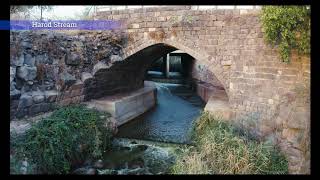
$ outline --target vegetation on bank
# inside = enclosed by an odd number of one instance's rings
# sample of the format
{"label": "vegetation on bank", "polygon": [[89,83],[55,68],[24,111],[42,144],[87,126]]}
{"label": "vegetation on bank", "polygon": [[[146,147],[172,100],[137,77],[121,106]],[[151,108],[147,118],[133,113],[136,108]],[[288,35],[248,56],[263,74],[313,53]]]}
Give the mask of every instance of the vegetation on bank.
{"label": "vegetation on bank", "polygon": [[306,6],[263,6],[262,11],[261,18],[266,40],[273,45],[278,45],[280,53],[281,59],[285,62],[290,62],[291,49],[297,49],[299,54],[310,54],[311,19],[311,11],[310,7]]}
{"label": "vegetation on bank", "polygon": [[76,105],[74,106],[64,107],[57,110],[50,116],[35,124],[28,130],[24,136],[11,137],[11,149],[15,151],[10,163],[10,170],[12,174],[20,173],[21,160],[28,159],[29,167],[33,167],[35,169],[28,169],[28,173],[35,173],[55,174],[70,173],[72,166],[82,162],[87,159],[98,159],[102,157],[102,153],[110,146],[110,141],[112,133],[107,123],[108,114],[99,112],[95,110],[88,109],[81,105]]}
{"label": "vegetation on bank", "polygon": [[[106,126],[106,119],[109,115],[77,105],[62,108],[57,110],[49,117],[44,119],[30,128],[24,136],[12,137],[11,144],[14,156],[10,160],[10,166],[11,174],[20,174],[22,165],[24,164],[23,160],[27,160],[28,166],[25,170],[27,174],[37,173],[48,174],[64,174],[71,173],[73,166],[81,164],[88,159],[101,159],[104,150],[110,148],[111,132],[110,126]],[[238,129],[220,120],[205,112],[201,116],[196,123],[193,136],[194,146],[185,146],[185,148],[179,148],[176,161],[172,169],[171,173],[176,174],[284,174],[288,173],[288,164],[286,159],[276,148],[269,144],[250,139],[246,136],[241,135]]]}
{"label": "vegetation on bank", "polygon": [[267,143],[250,140],[245,136],[241,136],[236,128],[225,122],[219,120],[205,111],[198,120],[195,127],[193,139],[195,143],[195,147],[188,147],[183,150],[184,152],[178,157],[176,162],[172,169],[172,174],[284,174],[288,173],[288,163],[284,155],[279,152],[275,147]]}

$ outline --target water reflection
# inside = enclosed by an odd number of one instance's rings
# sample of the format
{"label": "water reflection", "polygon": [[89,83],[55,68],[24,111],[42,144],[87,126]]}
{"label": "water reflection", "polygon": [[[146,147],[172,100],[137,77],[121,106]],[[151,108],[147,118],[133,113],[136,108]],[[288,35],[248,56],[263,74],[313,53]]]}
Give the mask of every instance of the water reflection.
{"label": "water reflection", "polygon": [[204,103],[199,96],[198,96],[185,85],[180,84],[176,84],[156,83],[157,91],[157,104],[154,108],[142,115],[138,117],[130,122],[119,127],[119,131],[116,137],[122,137],[140,139],[159,141],[167,142],[180,143],[188,143],[190,140],[190,133],[194,120],[199,117],[200,113],[204,106]]}

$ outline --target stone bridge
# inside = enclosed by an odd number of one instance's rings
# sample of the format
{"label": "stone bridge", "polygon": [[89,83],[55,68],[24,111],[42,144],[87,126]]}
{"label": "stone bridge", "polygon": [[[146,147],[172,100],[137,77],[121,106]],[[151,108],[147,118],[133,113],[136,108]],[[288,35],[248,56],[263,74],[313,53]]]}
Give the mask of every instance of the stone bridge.
{"label": "stone bridge", "polygon": [[[309,139],[310,109],[310,57],[298,57],[293,51],[292,61],[288,64],[281,62],[277,49],[270,46],[264,41],[263,34],[259,17],[260,10],[221,9],[207,10],[192,10],[189,5],[157,8],[122,10],[99,12],[93,18],[99,20],[107,19],[118,20],[123,24],[122,28],[112,32],[80,32],[74,35],[55,35],[43,33],[21,33],[11,34],[11,70],[12,78],[10,82],[17,83],[10,93],[11,101],[11,114],[31,115],[50,110],[48,106],[52,103],[67,105],[118,93],[135,90],[143,86],[144,75],[153,62],[166,54],[178,49],[188,53],[195,61],[193,76],[199,80],[224,89],[225,96],[215,96],[214,90],[207,102],[206,109],[215,113],[217,102],[223,102],[222,114],[229,120],[249,129],[257,135],[279,145],[288,154],[291,173],[304,173],[309,171],[310,163]],[[54,78],[55,88],[45,91],[37,90],[36,92],[44,93],[44,101],[39,94],[34,95],[26,94],[35,91],[32,80],[39,76],[39,64],[43,64],[54,72],[61,75]],[[36,66],[37,75],[32,76],[32,65]],[[28,37],[30,41],[19,40],[19,36]],[[47,58],[49,63],[38,63]],[[35,46],[44,50],[43,52],[35,50]],[[43,103],[41,107],[48,107],[42,110],[37,102]],[[25,66],[25,61],[31,62],[30,66]],[[30,96],[35,100],[30,102]],[[63,88],[70,82],[70,86]],[[50,46],[47,41],[52,42]]]}

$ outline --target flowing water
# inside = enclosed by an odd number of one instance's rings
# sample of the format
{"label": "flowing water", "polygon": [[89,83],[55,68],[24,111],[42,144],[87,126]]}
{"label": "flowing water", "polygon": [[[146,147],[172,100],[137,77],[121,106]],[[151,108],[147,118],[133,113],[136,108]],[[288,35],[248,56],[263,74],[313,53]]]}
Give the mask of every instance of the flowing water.
{"label": "flowing water", "polygon": [[99,174],[166,174],[170,173],[170,169],[174,163],[177,156],[181,151],[181,147],[185,146],[185,144],[190,144],[191,140],[191,132],[194,121],[199,117],[205,103],[186,85],[180,84],[176,84],[156,83],[157,91],[157,105],[152,109],[131,121],[119,127],[119,131],[112,143],[112,148],[108,149],[105,153],[100,167],[90,164],[78,169],[73,172],[76,174],[89,174],[95,171]]}
{"label": "flowing water", "polygon": [[193,123],[199,116],[204,106],[204,103],[199,96],[196,95],[187,85],[179,84],[160,83],[156,83],[157,91],[157,105],[152,109],[133,120],[119,127],[119,131],[117,137],[140,139],[166,142],[179,143],[190,143],[190,132],[191,132]]}

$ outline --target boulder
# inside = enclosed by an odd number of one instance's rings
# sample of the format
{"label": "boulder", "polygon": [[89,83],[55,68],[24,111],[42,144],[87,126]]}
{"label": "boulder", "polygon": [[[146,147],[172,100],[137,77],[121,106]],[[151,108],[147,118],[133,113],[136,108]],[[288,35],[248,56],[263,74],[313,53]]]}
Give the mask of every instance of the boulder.
{"label": "boulder", "polygon": [[24,80],[25,81],[31,81],[35,79],[37,75],[37,69],[36,67],[32,67],[25,65],[24,66],[18,67],[17,70],[17,75],[19,78]]}
{"label": "boulder", "polygon": [[45,91],[44,94],[47,102],[54,102],[56,99],[58,95],[58,92],[54,90],[50,90],[52,91]]}

